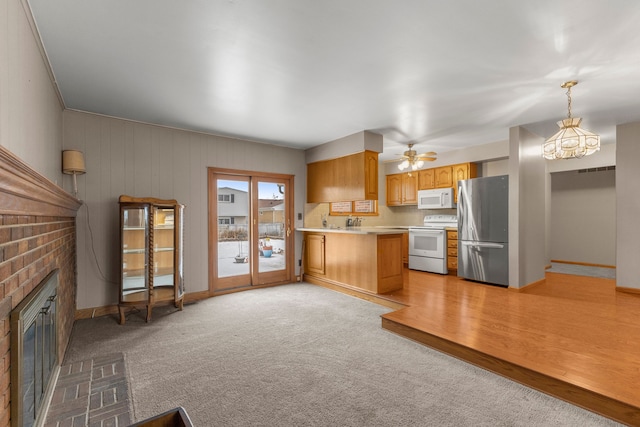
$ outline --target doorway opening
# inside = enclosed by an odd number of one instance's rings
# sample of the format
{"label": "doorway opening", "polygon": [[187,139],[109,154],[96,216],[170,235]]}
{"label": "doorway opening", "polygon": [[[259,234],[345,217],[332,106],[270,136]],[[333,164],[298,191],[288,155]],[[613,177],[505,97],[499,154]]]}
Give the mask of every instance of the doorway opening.
{"label": "doorway opening", "polygon": [[209,226],[209,292],[213,295],[256,286],[262,286],[293,282],[293,235],[292,231],[293,209],[293,176],[250,171],[243,171],[215,168],[208,168]]}

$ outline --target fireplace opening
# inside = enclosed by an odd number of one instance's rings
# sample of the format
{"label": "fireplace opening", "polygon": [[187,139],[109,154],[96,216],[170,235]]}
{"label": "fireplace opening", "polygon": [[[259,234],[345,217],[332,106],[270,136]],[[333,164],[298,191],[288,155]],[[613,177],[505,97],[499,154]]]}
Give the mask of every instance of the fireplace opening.
{"label": "fireplace opening", "polygon": [[58,367],[57,350],[56,310],[58,277],[59,270],[55,269],[11,312],[11,425],[30,427],[42,424],[46,415],[46,409],[55,385],[56,371]]}

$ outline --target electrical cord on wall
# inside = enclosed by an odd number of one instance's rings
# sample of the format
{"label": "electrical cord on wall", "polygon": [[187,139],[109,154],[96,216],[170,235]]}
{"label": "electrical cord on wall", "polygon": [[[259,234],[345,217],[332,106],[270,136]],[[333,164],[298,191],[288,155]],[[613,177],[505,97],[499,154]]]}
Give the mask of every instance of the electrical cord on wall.
{"label": "electrical cord on wall", "polygon": [[87,222],[91,243],[91,248],[95,263],[102,279],[107,282],[113,284],[119,284],[119,282],[114,281],[107,278],[103,272],[100,266],[95,250],[93,233],[90,222],[90,214],[88,205],[83,201],[81,200],[82,204],[86,207],[87,218]]}

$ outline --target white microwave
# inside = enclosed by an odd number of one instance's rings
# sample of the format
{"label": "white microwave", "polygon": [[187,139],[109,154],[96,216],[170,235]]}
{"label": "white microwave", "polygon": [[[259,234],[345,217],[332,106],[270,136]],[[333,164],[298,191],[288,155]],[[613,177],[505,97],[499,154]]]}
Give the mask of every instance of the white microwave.
{"label": "white microwave", "polygon": [[440,188],[442,189],[419,190],[417,194],[418,202],[418,209],[446,209],[455,208],[453,188]]}

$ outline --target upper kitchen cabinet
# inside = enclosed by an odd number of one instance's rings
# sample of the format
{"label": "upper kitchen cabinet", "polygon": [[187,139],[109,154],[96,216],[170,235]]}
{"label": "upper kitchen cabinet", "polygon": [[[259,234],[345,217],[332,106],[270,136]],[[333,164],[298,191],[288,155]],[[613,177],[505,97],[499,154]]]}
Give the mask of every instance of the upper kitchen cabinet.
{"label": "upper kitchen cabinet", "polygon": [[457,192],[457,181],[477,177],[477,168],[475,163],[462,163],[464,164],[459,164],[435,168],[425,169],[418,171],[418,190],[422,190],[438,188],[454,188]]}
{"label": "upper kitchen cabinet", "polygon": [[311,163],[307,164],[307,203],[313,203],[347,201],[368,200],[378,200],[378,152],[364,151],[355,154],[334,159]]}
{"label": "upper kitchen cabinet", "polygon": [[453,171],[453,175],[456,185],[458,181],[477,177],[477,167],[475,163],[465,163],[452,166]]}
{"label": "upper kitchen cabinet", "polygon": [[444,166],[442,167],[435,168],[435,188],[449,188],[453,187],[453,170],[452,166]]}
{"label": "upper kitchen cabinet", "polygon": [[418,171],[418,190],[435,189],[435,168],[430,169],[424,169]]}
{"label": "upper kitchen cabinet", "polygon": [[458,192],[458,181],[477,177],[477,165],[474,163],[463,163],[463,164],[452,165],[453,176],[454,200],[457,204]]}
{"label": "upper kitchen cabinet", "polygon": [[387,206],[417,205],[417,189],[418,177],[416,173],[403,173],[387,175],[386,180],[386,198]]}

